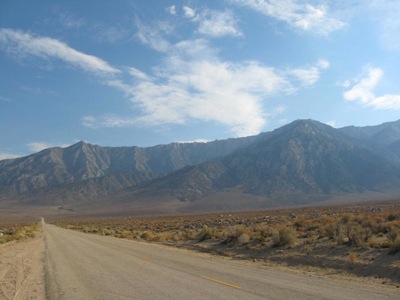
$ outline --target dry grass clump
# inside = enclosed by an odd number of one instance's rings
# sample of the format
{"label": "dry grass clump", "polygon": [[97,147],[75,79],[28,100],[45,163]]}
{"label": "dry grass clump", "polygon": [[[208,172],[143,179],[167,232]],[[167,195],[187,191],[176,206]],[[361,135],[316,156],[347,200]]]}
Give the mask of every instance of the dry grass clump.
{"label": "dry grass clump", "polygon": [[15,225],[1,226],[0,224],[0,244],[3,244],[7,242],[13,241],[17,241],[22,240],[27,238],[31,238],[35,237],[40,227],[39,223],[34,223],[36,224],[24,225]]}
{"label": "dry grass clump", "polygon": [[358,258],[358,254],[353,252],[350,252],[348,256],[348,260],[351,265],[353,265],[357,263]]}

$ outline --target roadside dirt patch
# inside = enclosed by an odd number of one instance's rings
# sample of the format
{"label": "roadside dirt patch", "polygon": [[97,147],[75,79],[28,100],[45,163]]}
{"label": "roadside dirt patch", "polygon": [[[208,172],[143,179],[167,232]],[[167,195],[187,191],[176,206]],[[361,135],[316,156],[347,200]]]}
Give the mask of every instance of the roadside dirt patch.
{"label": "roadside dirt patch", "polygon": [[45,290],[45,272],[44,268],[45,252],[45,247],[42,232],[37,232],[37,237],[17,242],[10,242],[0,246],[0,299],[12,300],[33,299],[46,299]]}

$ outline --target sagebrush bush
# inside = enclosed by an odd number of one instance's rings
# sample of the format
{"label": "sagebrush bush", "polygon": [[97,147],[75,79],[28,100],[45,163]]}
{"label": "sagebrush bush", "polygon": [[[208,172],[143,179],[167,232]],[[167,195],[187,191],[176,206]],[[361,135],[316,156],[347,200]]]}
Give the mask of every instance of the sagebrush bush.
{"label": "sagebrush bush", "polygon": [[329,223],[323,227],[323,234],[328,237],[328,238],[337,242],[338,243],[340,243],[341,239],[342,239],[343,227],[341,223],[339,222],[335,222],[337,223]]}
{"label": "sagebrush bush", "polygon": [[243,245],[244,244],[248,244],[250,240],[250,238],[248,234],[244,233],[240,235],[237,239],[239,244]]}
{"label": "sagebrush bush", "polygon": [[296,240],[296,231],[292,228],[285,226],[281,226],[273,233],[272,238],[273,246],[276,247],[288,245],[293,245]]}
{"label": "sagebrush bush", "polygon": [[215,236],[216,238],[217,230],[216,228],[212,228],[205,226],[204,226],[202,230],[199,232],[198,237],[198,241],[201,242],[209,239],[213,239]]}
{"label": "sagebrush bush", "polygon": [[400,252],[400,236],[398,236],[391,244],[390,248],[390,252],[391,254],[395,254],[399,252]]}
{"label": "sagebrush bush", "polygon": [[366,241],[371,237],[369,230],[358,225],[354,225],[356,226],[349,226],[347,229],[347,235],[349,242],[352,246],[360,247],[365,245]]}

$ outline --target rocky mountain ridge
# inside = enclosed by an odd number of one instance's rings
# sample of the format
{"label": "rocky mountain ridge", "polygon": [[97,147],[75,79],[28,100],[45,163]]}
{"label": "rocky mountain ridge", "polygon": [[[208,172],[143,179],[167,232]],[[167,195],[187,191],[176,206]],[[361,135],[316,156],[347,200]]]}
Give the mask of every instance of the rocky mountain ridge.
{"label": "rocky mountain ridge", "polygon": [[292,195],[306,199],[313,199],[313,195],[335,195],[393,191],[400,188],[400,121],[386,123],[377,126],[361,127],[348,127],[337,129],[313,120],[298,120],[270,132],[251,137],[223,140],[206,143],[191,143],[185,144],[175,143],[146,148],[134,147],[102,147],[81,142],[66,148],[51,148],[26,157],[0,161],[0,199],[16,199],[20,201],[61,205],[68,203],[89,202],[100,197],[113,200],[114,195],[126,202],[133,201],[138,198],[149,199],[156,195],[160,199],[167,196],[184,201],[192,202],[228,191],[232,195],[253,195],[267,200]]}

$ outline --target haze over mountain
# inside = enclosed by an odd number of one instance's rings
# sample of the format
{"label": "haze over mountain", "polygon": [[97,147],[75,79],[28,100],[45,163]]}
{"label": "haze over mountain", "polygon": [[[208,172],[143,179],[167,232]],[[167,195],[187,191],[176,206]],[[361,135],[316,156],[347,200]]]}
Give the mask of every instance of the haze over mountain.
{"label": "haze over mountain", "polygon": [[[102,147],[81,142],[66,148],[50,148],[29,156],[16,159],[0,161],[0,201],[22,202],[34,205],[74,205],[78,203],[89,205],[100,199],[104,199],[116,206],[120,203],[134,203],[139,201],[146,207],[146,201],[162,208],[163,201],[174,199],[184,206],[200,203],[212,204],[210,209],[220,202],[220,209],[227,209],[224,203],[229,203],[229,197],[242,200],[236,208],[262,206],[307,203],[334,196],[376,193],[395,193],[399,191],[400,181],[400,121],[374,126],[336,129],[313,120],[299,120],[270,132],[251,137],[223,140],[206,143],[176,143],[146,148],[132,147]],[[253,199],[257,205],[251,206]]]}

